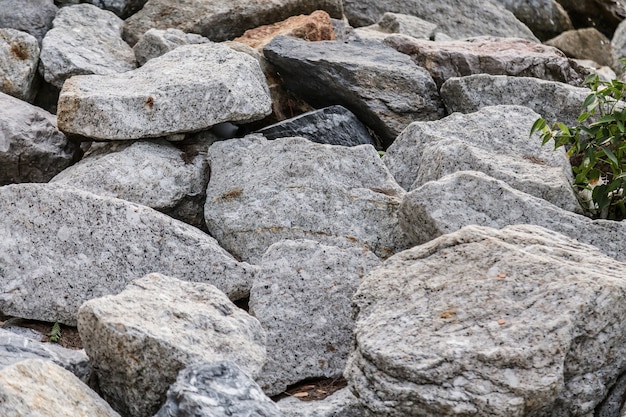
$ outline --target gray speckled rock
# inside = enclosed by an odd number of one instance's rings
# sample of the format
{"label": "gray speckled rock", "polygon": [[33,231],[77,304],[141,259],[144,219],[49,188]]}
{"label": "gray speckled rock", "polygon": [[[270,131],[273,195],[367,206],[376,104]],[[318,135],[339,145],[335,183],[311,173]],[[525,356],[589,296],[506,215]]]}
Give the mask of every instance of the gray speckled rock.
{"label": "gray speckled rock", "polygon": [[78,152],[78,147],[68,141],[64,134],[58,130],[55,116],[38,107],[29,104],[16,98],[0,92],[0,157],[0,185],[25,182],[46,182],[71,164]]}
{"label": "gray speckled rock", "polygon": [[40,49],[36,38],[25,32],[6,28],[8,29],[0,29],[0,91],[26,101],[32,101],[36,93],[36,88],[35,77],[39,60]]}
{"label": "gray speckled rock", "polygon": [[349,388],[345,388],[338,391],[325,399],[316,401],[303,401],[293,397],[288,397],[277,402],[277,405],[286,417],[363,417],[364,412],[357,398],[350,392]]}
{"label": "gray speckled rock", "polygon": [[208,145],[184,145],[180,149],[163,140],[159,141],[116,142],[93,145],[83,159],[54,177],[50,182],[72,186],[99,195],[123,199],[150,207],[197,227],[204,228],[204,218],[203,211],[206,189],[209,179],[209,168],[206,156]]}
{"label": "gray speckled rock", "polygon": [[414,416],[591,416],[626,364],[626,297],[625,264],[605,256],[592,246],[582,244],[557,233],[536,226],[518,225],[500,230],[470,226],[394,256],[367,276],[353,299],[357,323],[355,349],[347,365],[346,376],[364,407],[365,416],[407,417]]}
{"label": "gray speckled rock", "polygon": [[0,28],[10,28],[26,32],[34,36],[40,44],[46,33],[52,26],[52,22],[58,10],[54,4],[53,0],[0,0]]}
{"label": "gray speckled rock", "polygon": [[104,76],[76,76],[65,83],[60,95],[57,112],[60,130],[97,139],[119,140],[148,137],[156,137],[170,134],[202,130],[224,121],[251,121],[260,119],[271,113],[271,101],[266,81],[257,61],[249,56],[234,51],[226,46],[212,43],[181,46],[158,58],[154,58],[140,68],[126,73]]}
{"label": "gray speckled rock", "polygon": [[536,36],[542,40],[546,40],[552,38],[560,33],[574,28],[568,14],[556,0],[495,0],[494,3],[500,4],[510,11],[522,22],[529,27]]}
{"label": "gray speckled rock", "polygon": [[258,131],[270,140],[283,137],[303,137],[317,143],[346,146],[355,146],[364,144],[377,145],[366,128],[352,112],[340,105],[336,105],[305,113],[295,117],[264,128]]}
{"label": "gray speckled rock", "polygon": [[308,378],[333,378],[341,376],[352,344],[353,322],[351,318],[350,301],[363,276],[380,263],[379,259],[371,252],[356,248],[342,249],[307,240],[290,241],[286,240],[272,245],[262,257],[260,273],[256,276],[250,295],[250,311],[260,322],[267,334],[267,360],[257,382],[268,395],[275,395],[285,391],[288,386]]}
{"label": "gray speckled rock", "polygon": [[142,417],[154,414],[164,401],[168,387],[175,381],[179,371],[194,363],[210,363],[225,360],[233,361],[252,377],[257,377],[265,360],[265,334],[258,321],[236,306],[218,289],[209,284],[185,282],[159,274],[150,274],[131,283],[120,294],[90,300],[82,305],[78,313],[78,329],[85,348],[97,374],[100,390],[104,398],[124,416]]}
{"label": "gray speckled rock", "polygon": [[582,104],[591,91],[587,88],[573,86],[559,82],[543,80],[531,77],[517,77],[501,75],[477,74],[469,76],[449,78],[441,87],[440,92],[449,113],[458,112],[469,113],[477,111],[483,107],[501,105],[522,105],[532,109],[551,123],[558,121],[562,122],[569,126],[576,124],[578,117],[582,111]]}
{"label": "gray speckled rock", "polygon": [[[376,24],[357,29],[356,31],[363,39],[364,35],[369,39],[368,34],[373,31],[379,34],[377,39],[384,39],[388,34],[395,33],[399,33],[421,39],[430,39],[434,36],[438,26],[435,24],[414,16],[398,13],[387,12],[383,14],[379,21]],[[376,34],[371,35],[376,37]]]}
{"label": "gray speckled rock", "polygon": [[175,275],[184,280],[212,283],[236,300],[248,294],[256,268],[250,265],[238,262],[218,245],[214,239],[193,227],[170,218],[149,208],[114,198],[102,197],[67,186],[51,184],[20,184],[0,187],[0,212],[4,213],[0,221],[0,285],[0,309],[4,314],[52,322],[57,320],[70,325],[75,324],[78,308],[86,300],[104,295],[118,293],[132,280],[154,271]]}
{"label": "gray speckled rock", "polygon": [[404,198],[401,209],[403,225],[416,242],[425,242],[440,235],[453,232],[465,226],[474,224],[484,226],[499,228],[515,224],[532,224],[550,229],[582,242],[594,245],[605,254],[621,261],[626,261],[626,247],[623,236],[626,236],[626,223],[603,220],[595,220],[563,210],[541,199],[511,188],[505,183],[476,171],[462,171],[444,177],[436,181],[429,182],[409,193]]}
{"label": "gray speckled rock", "polygon": [[112,13],[89,4],[80,4],[62,8],[54,19],[53,28],[48,32],[43,40],[42,45],[39,70],[46,81],[61,89],[66,80],[72,76],[84,74],[115,74],[132,70],[137,67],[132,49],[121,39],[121,30],[123,21]]}
{"label": "gray speckled rock", "polygon": [[205,214],[208,230],[229,251],[242,259],[257,263],[270,245],[284,239],[311,239],[326,244],[344,247],[367,247],[382,258],[412,246],[398,226],[397,211],[404,191],[397,185],[372,146],[341,147],[314,143],[302,138],[283,138],[270,141],[260,137],[249,136],[245,138],[215,143],[209,150],[211,177],[207,191]]}
{"label": "gray speckled rock", "polygon": [[280,36],[273,39],[263,50],[268,61],[277,67],[287,89],[291,90],[304,97],[313,105],[324,106],[340,104],[349,109],[380,136],[384,146],[388,146],[407,124],[417,120],[435,120],[443,117],[443,108],[435,84],[428,73],[401,54],[376,42],[364,43],[344,43],[332,41],[308,42],[293,38]]}
{"label": "gray speckled rock", "polygon": [[571,185],[571,167],[563,149],[555,151],[549,146],[542,146],[538,135],[529,138],[530,129],[539,115],[528,108],[519,106],[495,106],[483,108],[476,112],[466,114],[456,113],[438,121],[413,123],[405,129],[388,149],[383,160],[400,185],[408,191],[450,173],[466,170],[480,171],[506,182],[513,187],[537,197],[545,199],[566,210],[578,212],[582,210]]}
{"label": "gray speckled rock", "polygon": [[167,395],[167,401],[154,417],[270,417],[284,417],[275,403],[264,395],[258,385],[233,362],[217,362],[217,363],[193,365],[180,372],[176,381],[169,389]]}
{"label": "gray speckled rock", "polygon": [[208,38],[195,34],[184,32],[178,29],[170,28],[165,30],[159,29],[151,29],[144,33],[137,43],[134,45],[133,49],[138,65],[143,65],[149,60],[160,56],[182,45],[208,43],[212,42]]}
{"label": "gray speckled rock", "polygon": [[71,373],[49,361],[40,359],[28,359],[4,368],[0,370],[0,414],[4,417],[21,417],[26,416],[49,417],[75,417],[79,416],[102,417],[121,417],[104,400]]}

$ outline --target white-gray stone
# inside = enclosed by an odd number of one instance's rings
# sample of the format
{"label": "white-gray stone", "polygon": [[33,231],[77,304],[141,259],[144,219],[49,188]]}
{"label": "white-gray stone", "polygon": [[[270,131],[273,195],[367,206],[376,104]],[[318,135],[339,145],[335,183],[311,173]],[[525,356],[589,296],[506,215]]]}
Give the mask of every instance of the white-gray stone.
{"label": "white-gray stone", "polygon": [[25,416],[48,417],[75,417],[79,416],[102,417],[121,417],[109,405],[85,384],[68,371],[47,360],[39,359],[27,359],[7,367],[0,369],[0,414],[4,417],[21,417]]}
{"label": "white-gray stone", "polygon": [[54,0],[0,0],[0,28],[9,28],[18,30],[29,33],[37,39],[40,44],[46,32],[52,27],[52,22],[58,10],[53,1]]}
{"label": "white-gray stone", "polygon": [[379,257],[385,257],[411,246],[397,224],[397,211],[404,191],[398,186],[373,147],[369,145],[350,147],[316,144],[302,138],[283,138],[270,141],[257,135],[213,144],[209,150],[211,173],[205,208],[205,218],[209,232],[229,251],[240,258],[254,263],[259,261],[269,245],[284,239],[308,239],[340,247],[367,247]]}
{"label": "white-gray stone", "polygon": [[413,416],[518,416],[555,417],[594,416],[593,412],[626,365],[626,295],[625,264],[605,256],[592,246],[582,244],[557,233],[536,226],[518,225],[500,230],[471,226],[398,254],[367,275],[353,300],[357,320],[355,350],[348,363],[346,376],[364,407],[364,416],[408,417]]}
{"label": "white-gray stone", "polygon": [[372,252],[356,248],[342,249],[307,240],[290,241],[286,240],[273,244],[264,254],[250,294],[250,313],[259,320],[267,335],[267,360],[257,382],[268,395],[276,395],[286,390],[288,386],[309,378],[335,378],[341,376],[352,345],[353,322],[351,316],[350,301],[363,276],[381,262]]}
{"label": "white-gray stone", "polygon": [[279,401],[277,405],[286,417],[363,417],[363,410],[358,400],[347,387],[322,400],[312,401],[303,401],[293,397],[288,397]]}
{"label": "white-gray stone", "polygon": [[0,187],[0,237],[0,311],[8,315],[51,322],[58,321],[71,325],[76,324],[76,314],[81,304],[89,299],[119,292],[132,280],[154,271],[172,275],[190,281],[212,283],[234,299],[247,296],[257,268],[237,261],[217,244],[213,238],[195,228],[146,207],[114,198],[103,197],[70,187],[56,184],[20,184]]}
{"label": "white-gray stone", "polygon": [[182,369],[193,364],[228,360],[234,362],[253,378],[258,375],[265,360],[265,334],[258,321],[236,306],[218,289],[209,284],[186,282],[159,274],[151,274],[132,282],[120,294],[90,300],[82,305],[78,313],[78,329],[85,348],[97,374],[101,395],[124,416],[141,417],[153,415],[164,402],[167,390]]}
{"label": "white-gray stone", "polygon": [[253,58],[218,44],[183,45],[158,58],[154,58],[140,68],[125,73],[105,76],[76,76],[65,83],[60,95],[57,114],[61,130],[97,139],[119,140],[158,136],[202,130],[221,122],[230,121],[246,122],[260,119],[271,113],[271,101],[266,81],[257,61]]}
{"label": "white-gray stone", "polygon": [[429,39],[433,38],[438,25],[414,16],[398,13],[386,12],[376,24],[357,29],[356,31],[362,38],[365,30],[365,37],[368,32],[374,31],[383,39],[387,34],[398,33],[422,39]]}
{"label": "white-gray stone", "polygon": [[0,30],[0,92],[2,92],[26,101],[32,101],[36,93],[36,88],[35,77],[39,60],[40,49],[37,39],[28,33],[6,28]]}
{"label": "white-gray stone", "polygon": [[187,33],[178,29],[170,28],[168,29],[151,29],[144,33],[137,43],[134,45],[133,49],[138,65],[142,66],[149,60],[160,56],[182,45],[194,44],[211,43],[209,39],[197,34]]}
{"label": "white-gray stone", "polygon": [[121,35],[123,21],[111,12],[105,11],[95,6],[88,4],[80,4],[62,8],[57,14],[53,23],[53,27],[46,35],[42,43],[39,69],[45,80],[60,89],[66,80],[74,75],[95,74],[99,75],[122,73],[136,68],[135,58],[132,49],[122,40]]}

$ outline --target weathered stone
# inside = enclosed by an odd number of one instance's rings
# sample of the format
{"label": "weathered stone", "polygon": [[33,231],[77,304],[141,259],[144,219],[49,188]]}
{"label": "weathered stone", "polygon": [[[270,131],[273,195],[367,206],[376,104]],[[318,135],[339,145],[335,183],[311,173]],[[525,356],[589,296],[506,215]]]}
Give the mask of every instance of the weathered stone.
{"label": "weathered stone", "polygon": [[449,113],[458,112],[469,113],[477,111],[483,107],[501,105],[517,105],[521,104],[533,110],[551,123],[559,121],[569,126],[577,124],[577,119],[582,111],[582,104],[591,91],[587,88],[572,86],[568,84],[529,77],[518,77],[482,74],[476,74],[471,76],[450,78],[441,86],[440,93],[442,98]]}
{"label": "weathered stone", "polygon": [[143,7],[147,0],[81,0],[84,2],[90,3],[103,9],[111,11],[123,18],[130,16],[138,11]]}
{"label": "weathered stone", "polygon": [[529,108],[518,106],[497,106],[483,108],[476,112],[467,114],[455,113],[439,121],[414,123],[408,126],[388,149],[383,160],[398,183],[408,191],[453,172],[468,170],[480,171],[506,182],[512,187],[548,201],[566,210],[581,212],[581,208],[571,185],[571,167],[563,149],[554,151],[552,147],[542,146],[539,135],[528,136],[533,124],[540,116]]}
{"label": "weathered stone", "polygon": [[495,75],[525,76],[577,85],[581,85],[588,72],[566,56],[556,48],[516,38],[477,37],[460,41],[448,41],[444,42],[421,40],[401,35],[391,35],[385,39],[384,43],[410,56],[416,64],[428,70],[439,87],[449,78],[483,73]]}
{"label": "weathered stone", "polygon": [[352,343],[353,322],[351,318],[350,301],[363,276],[381,262],[372,252],[356,248],[342,249],[307,240],[290,241],[286,240],[272,245],[263,256],[260,266],[261,270],[255,279],[250,295],[250,311],[260,322],[267,334],[267,360],[257,381],[266,394],[275,395],[284,392],[289,385],[310,378],[336,378],[342,375]]}
{"label": "weathered stone", "polygon": [[340,104],[351,110],[359,119],[375,131],[380,137],[384,145],[389,145],[407,124],[417,120],[432,120],[442,118],[443,110],[435,84],[429,74],[406,57],[376,42],[370,43],[308,42],[287,37],[277,37],[264,48],[264,53],[268,60],[277,67],[287,88],[306,98],[312,104],[321,107],[336,104]]}
{"label": "weathered stone", "polygon": [[152,59],[139,69],[120,74],[105,76],[77,76],[65,82],[59,98],[58,113],[59,126],[63,131],[98,139],[118,140],[160,136],[182,132],[199,131],[224,121],[251,121],[260,119],[269,113],[271,103],[265,78],[256,61],[223,45],[212,44],[183,45],[158,58]]}
{"label": "weathered stone", "polygon": [[258,131],[269,139],[275,139],[283,137],[303,137],[317,143],[346,146],[355,146],[364,144],[377,145],[364,125],[358,119],[354,114],[342,106],[336,105],[306,113],[264,128]]}
{"label": "weathered stone", "polygon": [[626,409],[624,406],[624,400],[626,397],[626,374],[622,374],[611,388],[610,391],[601,404],[595,409],[594,417],[604,417],[623,416]]}
{"label": "weathered stone", "polygon": [[78,313],[78,327],[84,346],[97,374],[101,395],[124,416],[136,417],[153,415],[165,400],[167,389],[175,381],[179,371],[192,364],[229,360],[235,362],[253,378],[258,375],[265,360],[265,335],[258,321],[236,306],[218,289],[209,284],[185,282],[159,274],[151,274],[132,282],[118,295],[93,299],[83,304]]}
{"label": "weathered stone", "polygon": [[310,41],[336,40],[330,16],[324,11],[318,10],[309,15],[305,15],[293,16],[283,21],[268,25],[261,26],[257,28],[247,30],[242,36],[234,39],[237,42],[243,43],[261,51],[274,37],[281,35],[290,36]]}
{"label": "weathered stone", "polygon": [[495,0],[495,3],[500,4],[510,11],[534,33],[540,40],[547,40],[563,32],[574,28],[568,14],[556,0]]}
{"label": "weathered stone", "polygon": [[346,369],[346,376],[363,405],[367,416],[590,416],[626,364],[626,324],[624,320],[626,297],[625,264],[605,256],[593,247],[536,226],[516,225],[499,230],[475,226],[470,226],[394,256],[367,276],[353,299],[357,323],[355,349]]}
{"label": "weathered stone", "polygon": [[624,63],[619,61],[621,59],[626,57],[626,20],[620,24],[615,31],[613,38],[612,36],[611,44],[613,52],[613,56],[615,65],[615,70],[619,72],[619,73],[623,73],[623,69]]}
{"label": "weathered stone", "polygon": [[386,12],[376,24],[369,26],[357,29],[357,33],[362,37],[377,36],[382,40],[387,34],[398,33],[421,39],[431,39],[434,35],[437,28],[436,24],[427,21],[414,16],[396,13]]}
{"label": "weathered stone", "polygon": [[204,227],[203,209],[209,177],[209,170],[206,155],[208,145],[186,145],[180,149],[165,141],[125,141],[93,145],[81,161],[58,174],[51,182],[72,186],[99,195],[123,199],[153,208],[180,220],[200,228]]}
{"label": "weathered stone", "polygon": [[[597,74],[601,80],[605,81],[609,81],[617,79],[617,75],[615,71],[610,67],[601,65],[592,60],[580,59],[574,59],[575,62],[584,67],[591,73]],[[615,68],[619,68],[619,64],[616,64]],[[615,62],[618,63],[617,59]]]}
{"label": "weathered stone", "polygon": [[133,47],[133,49],[138,65],[142,66],[149,60],[161,56],[170,51],[182,45],[210,43],[210,40],[202,36],[196,34],[186,33],[178,29],[169,28],[165,30],[157,29],[151,29],[146,32]]}
{"label": "weathered stone", "polygon": [[529,28],[522,23],[509,11],[502,6],[489,1],[479,0],[440,0],[435,2],[428,0],[387,0],[383,2],[375,0],[344,0],[344,12],[352,26],[362,26],[374,24],[382,17],[385,12],[392,12],[415,16],[438,25],[438,30],[443,32],[455,39],[485,35],[505,37],[518,37],[538,42],[537,38],[533,35]]}
{"label": "weathered stone", "polygon": [[169,389],[167,395],[167,402],[154,417],[179,417],[183,416],[206,417],[247,417],[251,416],[276,417],[284,417],[275,403],[264,395],[258,385],[233,362],[217,362],[219,363],[193,365],[180,372],[176,381]]}
{"label": "weathered stone", "polygon": [[0,185],[24,182],[46,182],[71,164],[79,149],[64,136],[57,128],[55,116],[39,108],[0,92],[0,158]]}
{"label": "weathered stone", "polygon": [[270,245],[284,239],[311,239],[325,244],[343,247],[367,247],[380,257],[385,257],[411,246],[397,225],[396,211],[404,192],[395,182],[373,147],[367,145],[345,147],[317,144],[302,138],[285,138],[269,141],[261,137],[248,136],[244,138],[215,143],[209,150],[211,177],[207,191],[205,214],[208,230],[229,251],[242,259],[257,263]]}
{"label": "weathered stone", "polygon": [[0,212],[4,213],[0,221],[0,309],[4,314],[45,321],[59,321],[71,325],[75,324],[78,308],[86,300],[104,295],[118,293],[132,280],[154,271],[170,274],[186,280],[212,283],[236,300],[248,294],[256,268],[237,261],[219,246],[213,238],[190,226],[143,206],[117,199],[102,197],[70,187],[54,184],[21,184],[0,187]]}
{"label": "weathered stone", "polygon": [[607,37],[611,38],[614,31],[618,24],[626,18],[626,3],[622,0],[557,0],[568,13],[575,27],[586,27],[591,26],[595,27],[603,33]]}
{"label": "weathered stone", "polygon": [[622,236],[626,236],[626,223],[603,220],[594,220],[559,208],[541,199],[514,189],[504,182],[475,171],[461,171],[425,184],[406,195],[402,203],[401,218],[406,231],[414,241],[422,243],[433,239],[443,234],[450,233],[470,224],[499,228],[515,224],[532,224],[558,232],[584,243],[593,245],[607,255],[621,261],[626,261],[626,248]]}
{"label": "weathered stone", "polygon": [[610,39],[594,28],[585,28],[583,29],[571,30],[564,32],[544,43],[547,45],[555,47],[562,51],[569,57],[581,59],[588,59],[596,62],[601,65],[612,67],[616,65],[613,60],[613,52]]}
{"label": "weathered stone", "polygon": [[52,22],[58,10],[54,4],[53,0],[0,0],[0,28],[9,28],[18,30],[29,33],[34,36],[40,44],[46,33],[52,26]]}
{"label": "weathered stone", "polygon": [[40,49],[36,38],[27,33],[12,29],[0,29],[0,92],[13,96],[26,101],[31,101],[35,98],[36,91],[35,74],[36,76]]}
{"label": "weathered stone", "polygon": [[168,0],[149,0],[141,10],[125,21],[124,34],[126,41],[133,45],[141,35],[151,28],[165,29],[170,28],[176,28],[187,32],[200,34],[214,41],[222,41],[232,39],[243,34],[245,30],[280,21],[299,14],[309,14],[317,10],[325,10],[332,18],[342,18],[342,0],[275,0],[271,2],[260,1],[232,0],[226,3],[222,0],[191,0],[183,2],[172,2]]}
{"label": "weathered stone", "polygon": [[79,416],[102,417],[121,417],[105,401],[71,373],[49,361],[40,359],[28,359],[4,368],[0,370],[0,415],[7,417],[33,416],[42,417],[74,417]]}
{"label": "weathered stone", "polygon": [[277,402],[277,404],[286,417],[363,417],[364,413],[362,408],[357,398],[352,394],[348,388],[344,388],[323,400],[313,401],[303,401],[293,397],[288,397]]}

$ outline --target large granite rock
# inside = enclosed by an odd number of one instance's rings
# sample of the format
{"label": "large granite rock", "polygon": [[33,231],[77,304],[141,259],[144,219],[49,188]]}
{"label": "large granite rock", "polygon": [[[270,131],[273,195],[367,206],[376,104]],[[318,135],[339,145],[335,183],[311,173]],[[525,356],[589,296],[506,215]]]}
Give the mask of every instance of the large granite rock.
{"label": "large granite rock", "polygon": [[381,258],[412,246],[397,224],[397,210],[404,192],[395,182],[372,146],[364,145],[349,148],[314,143],[302,138],[285,138],[269,141],[261,137],[248,136],[244,138],[215,143],[209,150],[211,177],[207,191],[205,214],[208,230],[229,251],[242,259],[257,263],[270,245],[284,239],[308,239],[340,247],[365,246]]}
{"label": "large granite rock", "polygon": [[217,363],[193,365],[180,372],[176,381],[167,392],[167,401],[154,417],[180,417],[184,416],[205,417],[284,417],[277,405],[271,400],[265,396],[257,384],[233,362],[217,362]]}
{"label": "large granite rock", "polygon": [[353,299],[357,323],[355,348],[347,367],[346,376],[363,405],[366,417],[381,416],[590,416],[626,365],[626,324],[623,320],[626,298],[625,264],[605,256],[592,246],[582,244],[557,233],[536,226],[518,225],[500,230],[470,226],[394,256],[367,276]]}
{"label": "large granite rock", "polygon": [[149,0],[141,10],[126,20],[124,31],[125,39],[133,46],[142,34],[152,28],[162,29],[175,28],[188,32],[200,34],[214,41],[222,41],[232,39],[243,34],[245,30],[280,21],[299,14],[309,14],[317,10],[325,10],[332,18],[342,18],[342,0],[275,0],[271,2],[252,2],[245,0],[232,0],[226,3],[222,0],[190,0],[183,2],[172,2],[168,0]]}
{"label": "large granite rock", "polygon": [[122,199],[153,208],[180,220],[200,228],[204,228],[204,217],[203,210],[209,176],[209,169],[206,157],[208,144],[193,144],[177,147],[164,140],[158,141],[128,141],[97,144],[92,145],[87,154],[76,164],[66,169],[53,178],[50,182],[67,185],[99,195]]}
{"label": "large granite rock", "polygon": [[224,121],[236,121],[243,122],[261,119],[271,111],[271,102],[266,81],[256,60],[222,45],[212,43],[181,46],[158,58],[152,59],[139,69],[125,73],[106,76],[76,76],[64,84],[59,100],[58,109],[59,126],[63,131],[98,139],[118,140],[160,136],[177,133],[202,130]]}
{"label": "large granite rock", "polygon": [[611,38],[614,31],[618,24],[626,18],[626,3],[622,0],[557,0],[568,13],[575,27],[587,27],[591,26],[595,27],[608,37]]}
{"label": "large granite rock", "polygon": [[583,110],[582,105],[585,99],[591,92],[588,88],[572,86],[568,84],[529,77],[516,77],[500,75],[477,74],[469,76],[449,78],[441,87],[440,92],[442,98],[449,113],[458,112],[468,113],[475,112],[484,107],[502,105],[517,105],[521,104],[531,109],[546,119],[549,123],[562,122],[569,126],[577,125],[577,119]]}
{"label": "large granite rock", "polygon": [[552,46],[557,48],[564,52],[568,57],[591,60],[602,66],[615,67],[615,63],[613,59],[614,53],[612,49],[611,40],[595,28],[582,28],[584,29],[571,30],[564,32],[553,38],[545,42],[546,45]]}
{"label": "large granite rock", "polygon": [[10,28],[29,33],[37,39],[40,44],[48,30],[52,27],[52,23],[58,9],[52,0],[0,0],[0,28]]}
{"label": "large granite rock", "polygon": [[40,49],[36,38],[25,32],[12,29],[0,29],[0,92],[13,96],[26,101],[31,101],[35,98],[37,84],[35,80],[39,58]]}
{"label": "large granite rock", "polygon": [[64,134],[58,130],[55,116],[41,109],[16,98],[0,92],[0,157],[0,185],[25,182],[46,182],[71,164],[77,155],[78,147],[68,141]]}
{"label": "large granite rock", "polygon": [[186,280],[213,284],[235,299],[248,295],[256,268],[237,261],[219,246],[215,240],[197,229],[143,206],[117,199],[99,196],[70,187],[52,184],[20,184],[0,187],[0,211],[4,214],[0,220],[0,309],[5,314],[26,318],[75,324],[78,307],[88,299],[119,292],[132,280],[154,271],[170,274]]}
{"label": "large granite rock", "polygon": [[544,41],[558,35],[563,32],[574,28],[568,14],[556,0],[495,0],[496,3],[500,4],[510,11],[522,22],[539,38]]}
{"label": "large granite rock", "polygon": [[0,415],[8,417],[34,416],[41,417],[74,417],[79,416],[102,417],[121,417],[108,404],[86,385],[68,371],[49,361],[40,359],[27,359],[4,368],[0,370]]}
{"label": "large granite rock", "polygon": [[164,30],[160,29],[151,29],[144,33],[137,43],[134,45],[133,49],[138,65],[142,66],[151,59],[156,58],[182,45],[210,43],[210,40],[200,35],[190,33],[186,33],[178,29],[169,28]]}
{"label": "large granite rock", "polygon": [[350,392],[349,388],[344,388],[322,400],[312,401],[303,401],[294,397],[288,397],[280,400],[277,404],[280,409],[286,417],[363,417],[364,414],[363,409],[357,398]]}
{"label": "large granite rock", "polygon": [[218,289],[209,284],[185,282],[159,274],[150,274],[132,282],[120,294],[90,300],[82,305],[78,313],[78,327],[84,346],[97,374],[100,391],[104,398],[124,416],[141,417],[153,415],[164,401],[168,388],[175,381],[179,371],[192,364],[209,363],[225,360],[233,361],[252,377],[257,377],[265,360],[265,335],[258,321],[236,306]]}
{"label": "large granite rock", "polygon": [[542,146],[539,135],[528,136],[533,124],[540,116],[529,108],[518,106],[495,106],[481,109],[476,112],[467,114],[455,113],[439,121],[427,122],[416,122],[408,126],[388,149],[383,160],[398,183],[408,191],[454,172],[466,170],[480,171],[506,182],[517,189],[546,200],[566,210],[581,212],[580,206],[571,185],[572,173],[570,164],[563,149],[555,150],[548,146]]}
{"label": "large granite rock", "polygon": [[52,28],[43,39],[40,59],[41,63],[39,69],[45,80],[58,88],[62,87],[65,81],[72,76],[84,74],[98,74],[103,75],[121,73],[137,68],[133,51],[121,38],[121,30],[123,21],[112,13],[89,4],[80,4],[62,8],[55,17]]}
{"label": "large granite rock", "polygon": [[402,35],[393,35],[386,38],[384,43],[410,56],[416,64],[428,70],[439,87],[449,78],[483,73],[495,75],[525,76],[577,85],[581,85],[588,72],[582,67],[567,57],[556,48],[517,38],[504,38],[482,37],[472,38],[460,41],[431,41],[416,39]]}
{"label": "large granite rock", "polygon": [[377,133],[385,146],[389,145],[406,125],[417,120],[434,120],[442,117],[443,111],[440,99],[435,85],[431,77],[424,69],[417,66],[407,57],[378,43],[309,42],[287,37],[277,37],[264,48],[264,54],[269,61],[276,66],[287,88],[304,97],[313,105],[322,106],[340,104],[351,110],[362,121]]}
{"label": "large granite rock", "polygon": [[272,245],[263,256],[259,270],[250,293],[250,313],[259,320],[267,335],[267,360],[257,382],[268,395],[275,395],[283,392],[292,384],[311,378],[334,378],[342,376],[346,361],[352,345],[353,322],[351,318],[350,301],[363,276],[381,262],[372,252],[356,248],[342,249],[307,240],[292,241],[286,240]]}

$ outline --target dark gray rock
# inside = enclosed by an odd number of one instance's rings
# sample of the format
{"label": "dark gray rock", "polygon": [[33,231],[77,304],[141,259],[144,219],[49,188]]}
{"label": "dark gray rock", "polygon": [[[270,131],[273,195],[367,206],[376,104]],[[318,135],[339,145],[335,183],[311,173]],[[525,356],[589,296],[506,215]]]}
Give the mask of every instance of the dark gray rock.
{"label": "dark gray rock", "polygon": [[264,128],[258,131],[270,140],[283,137],[303,137],[317,143],[346,146],[354,146],[364,144],[377,145],[367,129],[354,114],[342,106],[336,105],[306,113]]}
{"label": "dark gray rock", "polygon": [[574,28],[568,14],[556,0],[495,0],[495,3],[500,4],[513,13],[515,17],[529,27],[536,36],[542,40],[550,39],[560,33]]}
{"label": "dark gray rock", "polygon": [[263,394],[258,385],[233,362],[216,362],[218,363],[193,365],[180,372],[176,381],[169,389],[167,395],[167,401],[154,417],[284,417],[276,404]]}
{"label": "dark gray rock", "polygon": [[53,0],[0,0],[0,28],[11,28],[26,32],[36,37],[40,44],[48,30],[52,27],[52,23],[58,9],[54,4]]}
{"label": "dark gray rock", "polygon": [[618,24],[626,18],[626,3],[622,0],[557,0],[567,12],[571,19],[575,27],[587,27],[591,26],[595,27],[603,33],[607,37],[611,38]]}
{"label": "dark gray rock", "polygon": [[440,119],[443,115],[442,105],[435,85],[430,75],[404,56],[376,42],[365,43],[361,42],[343,43],[330,41],[312,42],[286,37],[277,37],[264,48],[264,54],[269,61],[276,66],[287,88],[304,97],[313,105],[322,106],[340,104],[349,109],[381,138],[384,146],[388,146],[406,125],[414,121]]}
{"label": "dark gray rock", "polygon": [[112,11],[113,12],[122,18],[125,18],[130,16],[141,9],[145,4],[147,0],[82,0],[82,2],[87,2],[106,10]]}

